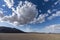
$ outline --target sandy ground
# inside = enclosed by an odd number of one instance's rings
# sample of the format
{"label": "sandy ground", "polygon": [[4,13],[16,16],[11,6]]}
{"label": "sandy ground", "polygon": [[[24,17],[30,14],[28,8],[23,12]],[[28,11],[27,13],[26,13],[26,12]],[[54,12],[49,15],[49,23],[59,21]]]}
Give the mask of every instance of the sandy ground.
{"label": "sandy ground", "polygon": [[60,34],[35,34],[29,33],[31,34],[25,33],[27,34],[19,33],[0,33],[0,40],[60,40]]}

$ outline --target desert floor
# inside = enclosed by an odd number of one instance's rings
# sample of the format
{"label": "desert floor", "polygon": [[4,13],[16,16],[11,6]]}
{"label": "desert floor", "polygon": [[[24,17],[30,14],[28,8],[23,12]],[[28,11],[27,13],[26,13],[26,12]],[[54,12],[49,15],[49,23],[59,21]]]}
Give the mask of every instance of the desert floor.
{"label": "desert floor", "polygon": [[0,33],[0,40],[60,40],[60,34],[36,34],[32,33],[34,34],[30,33],[24,33],[26,34],[22,33]]}

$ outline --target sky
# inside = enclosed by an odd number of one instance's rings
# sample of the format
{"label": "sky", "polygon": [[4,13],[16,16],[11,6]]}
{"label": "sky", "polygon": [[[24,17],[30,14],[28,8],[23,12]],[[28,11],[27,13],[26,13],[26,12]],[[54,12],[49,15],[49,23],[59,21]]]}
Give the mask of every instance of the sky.
{"label": "sky", "polygon": [[51,33],[49,32],[54,33],[60,33],[60,0],[0,0],[0,26],[4,26],[8,27],[17,28],[17,29],[22,30],[26,32],[38,32]]}

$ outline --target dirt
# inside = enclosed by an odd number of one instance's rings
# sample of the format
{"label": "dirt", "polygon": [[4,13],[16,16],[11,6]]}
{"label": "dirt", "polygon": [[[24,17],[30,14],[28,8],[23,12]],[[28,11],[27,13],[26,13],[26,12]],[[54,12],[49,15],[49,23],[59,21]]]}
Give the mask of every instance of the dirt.
{"label": "dirt", "polygon": [[25,33],[0,33],[0,40],[60,40],[60,34],[35,34],[29,33],[31,34],[27,33],[23,34]]}

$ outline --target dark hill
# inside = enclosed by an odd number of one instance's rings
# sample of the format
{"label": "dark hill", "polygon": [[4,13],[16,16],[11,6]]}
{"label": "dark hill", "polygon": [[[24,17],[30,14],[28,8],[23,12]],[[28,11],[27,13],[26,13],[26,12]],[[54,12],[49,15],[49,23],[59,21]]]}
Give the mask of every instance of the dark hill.
{"label": "dark hill", "polygon": [[0,33],[26,33],[22,31],[15,28],[5,27],[0,27]]}

